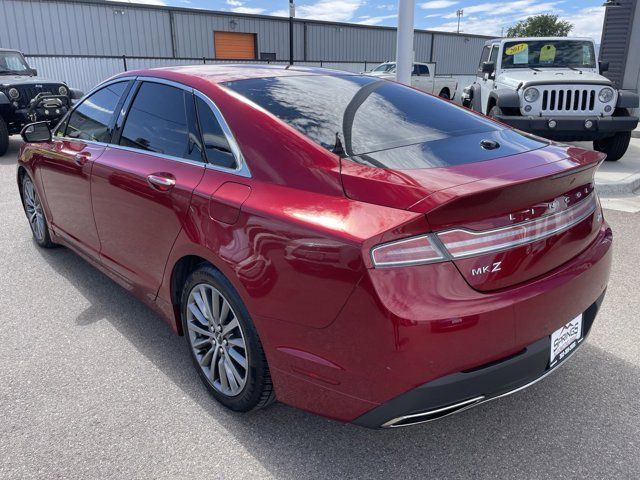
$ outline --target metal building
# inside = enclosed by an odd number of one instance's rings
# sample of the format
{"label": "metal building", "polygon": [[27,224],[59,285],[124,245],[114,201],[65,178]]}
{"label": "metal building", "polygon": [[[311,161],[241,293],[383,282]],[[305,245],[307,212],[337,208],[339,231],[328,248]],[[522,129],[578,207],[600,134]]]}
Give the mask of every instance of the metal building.
{"label": "metal building", "polygon": [[640,93],[640,55],[637,50],[640,45],[640,8],[637,0],[617,0],[608,2],[604,21],[600,52],[600,59],[609,62],[610,66],[609,70],[605,75],[612,80],[618,88],[632,90]]}
{"label": "metal building", "polygon": [[[102,0],[0,0],[0,47],[19,49],[27,55],[30,63],[47,75],[65,79],[75,86],[85,89],[102,79],[125,69],[199,62],[230,61],[229,54],[235,52],[243,57],[234,60],[288,61],[289,52],[289,27],[287,18],[113,2]],[[396,28],[368,26],[297,19],[294,24],[294,58],[296,63],[355,71],[366,70],[383,61],[395,58]],[[474,75],[484,41],[489,37],[441,32],[416,30],[414,44],[416,61],[435,63],[438,74],[457,75]]]}

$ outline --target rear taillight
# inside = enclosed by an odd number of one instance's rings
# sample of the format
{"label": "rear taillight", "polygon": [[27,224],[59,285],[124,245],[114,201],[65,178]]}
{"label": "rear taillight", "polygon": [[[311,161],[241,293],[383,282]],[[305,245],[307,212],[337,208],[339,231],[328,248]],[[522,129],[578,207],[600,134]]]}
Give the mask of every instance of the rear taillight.
{"label": "rear taillight", "polygon": [[439,247],[437,247],[431,235],[423,235],[418,237],[414,237],[384,244],[374,247],[371,252],[373,262],[376,267],[382,267],[414,265],[439,262],[447,259]]}
{"label": "rear taillight", "polygon": [[[372,249],[373,266],[380,267],[423,264],[464,258],[504,250],[540,240],[562,232],[583,221],[599,209],[598,199],[594,191],[580,202],[557,213],[509,226],[485,231],[473,231],[465,229],[457,229],[405,239],[377,246]],[[602,221],[602,215],[598,211],[597,222]]]}

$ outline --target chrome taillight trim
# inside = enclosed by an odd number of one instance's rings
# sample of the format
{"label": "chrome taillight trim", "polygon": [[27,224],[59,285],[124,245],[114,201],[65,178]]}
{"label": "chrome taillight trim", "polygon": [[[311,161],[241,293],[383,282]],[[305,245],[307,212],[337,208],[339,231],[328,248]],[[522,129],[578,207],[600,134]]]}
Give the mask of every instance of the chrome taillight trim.
{"label": "chrome taillight trim", "polygon": [[[486,231],[474,231],[466,229],[454,229],[436,233],[436,235],[451,258],[455,260],[504,250],[532,243],[547,238],[571,228],[586,219],[594,213],[598,207],[596,192],[592,192],[589,196],[573,206],[554,214],[508,226]],[[457,254],[456,249],[463,247],[467,247],[480,243],[493,236],[496,240],[512,237],[520,232],[524,232],[524,238],[507,241],[481,248],[471,249],[465,248],[463,253]],[[473,238],[467,240],[447,241],[446,236],[453,233],[463,233]],[[527,235],[527,231],[543,230],[539,232]],[[554,229],[553,224],[558,224]],[[564,217],[568,220],[563,221]]]}
{"label": "chrome taillight trim", "polygon": [[[448,260],[448,256],[443,252],[440,243],[440,242],[435,241],[433,234],[423,234],[425,235],[414,236],[400,240],[384,243],[376,246],[371,249],[371,259],[375,268],[380,268],[402,266],[423,265],[425,264],[436,263]],[[392,262],[384,262],[376,261],[375,252],[381,249],[402,244],[421,239],[426,238],[429,242],[431,246],[438,256],[433,258],[417,260]]]}

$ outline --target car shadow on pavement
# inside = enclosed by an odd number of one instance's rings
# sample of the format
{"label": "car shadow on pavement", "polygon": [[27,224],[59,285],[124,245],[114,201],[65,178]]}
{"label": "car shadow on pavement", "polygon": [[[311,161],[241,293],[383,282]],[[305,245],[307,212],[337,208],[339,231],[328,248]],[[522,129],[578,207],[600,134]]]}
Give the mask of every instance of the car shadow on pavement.
{"label": "car shadow on pavement", "polygon": [[210,397],[193,368],[183,339],[177,336],[148,308],[68,249],[61,248],[47,251],[37,249],[49,265],[63,276],[86,298],[90,305],[75,321],[78,329],[96,322],[108,322],[204,411],[209,413],[202,421],[220,425],[275,477],[300,479],[313,478],[501,478],[640,478],[640,468],[637,459],[639,444],[637,412],[640,382],[630,383],[627,379],[640,379],[640,369],[588,343],[556,373],[523,392],[429,424],[394,430],[370,430],[329,420],[279,404],[243,416],[222,408]]}

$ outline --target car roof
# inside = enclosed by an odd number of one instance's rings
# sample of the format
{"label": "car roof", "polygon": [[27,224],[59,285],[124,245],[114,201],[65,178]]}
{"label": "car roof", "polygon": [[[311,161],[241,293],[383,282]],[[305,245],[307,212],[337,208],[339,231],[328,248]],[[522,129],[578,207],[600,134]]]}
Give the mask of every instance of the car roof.
{"label": "car roof", "polygon": [[484,45],[490,45],[496,43],[501,43],[515,41],[530,42],[535,41],[559,41],[563,40],[578,41],[588,41],[593,42],[593,39],[586,37],[509,37],[507,38],[496,38],[486,41]]}
{"label": "car roof", "polygon": [[220,83],[239,80],[261,78],[275,77],[328,75],[333,76],[356,75],[356,74],[348,72],[322,68],[266,64],[212,64],[206,65],[176,66],[124,72],[117,76],[145,76],[165,78],[177,76],[203,79],[212,83]]}
{"label": "car roof", "polygon": [[22,53],[19,50],[3,48],[0,48],[0,52],[9,52]]}

